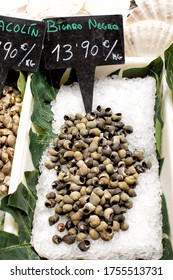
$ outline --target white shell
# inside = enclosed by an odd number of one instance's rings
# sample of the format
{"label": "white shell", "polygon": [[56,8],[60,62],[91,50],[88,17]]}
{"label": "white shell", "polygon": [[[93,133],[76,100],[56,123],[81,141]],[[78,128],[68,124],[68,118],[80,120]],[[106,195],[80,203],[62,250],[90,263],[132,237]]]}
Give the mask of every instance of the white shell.
{"label": "white shell", "polygon": [[126,56],[135,57],[143,57],[156,57],[162,54],[169,46],[172,43],[173,39],[173,27],[169,24],[165,23],[161,21],[150,20],[144,21],[140,21],[139,22],[128,25],[125,26],[125,52]]}
{"label": "white shell", "polygon": [[96,0],[85,0],[84,8],[89,14],[93,15],[97,15],[116,14],[121,14],[126,17],[128,13],[128,9],[130,4],[129,0],[120,0],[122,1],[114,0],[108,0],[104,1]]}
{"label": "white shell", "polygon": [[146,20],[150,19],[163,21],[167,23],[173,23],[173,1],[171,0],[146,0],[141,3],[140,3],[138,7],[131,10],[130,14],[127,20],[128,23],[133,23],[142,20]]}
{"label": "white shell", "polygon": [[5,2],[4,0],[2,4],[1,2],[0,9],[0,14],[3,15],[9,15],[13,16],[13,11],[15,11],[21,8],[26,6],[28,2],[28,0],[16,0],[18,1],[10,0],[6,0]]}
{"label": "white shell", "polygon": [[29,0],[29,2],[27,6],[27,13],[30,18],[37,19],[42,19],[46,17],[52,17],[67,16],[71,16],[76,14],[80,11],[83,6],[84,2],[84,0],[37,0]]}

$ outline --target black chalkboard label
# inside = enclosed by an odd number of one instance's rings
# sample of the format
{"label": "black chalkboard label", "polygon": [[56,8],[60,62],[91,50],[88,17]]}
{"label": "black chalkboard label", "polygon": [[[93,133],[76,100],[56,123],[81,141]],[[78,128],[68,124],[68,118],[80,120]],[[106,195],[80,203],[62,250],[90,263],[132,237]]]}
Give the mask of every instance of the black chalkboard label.
{"label": "black chalkboard label", "polygon": [[8,70],[9,69],[21,70],[29,72],[34,72],[38,71],[41,54],[42,48],[45,32],[46,26],[45,22],[40,21],[36,21],[25,19],[16,18],[3,16],[0,16],[0,90],[3,87]]}
{"label": "black chalkboard label", "polygon": [[93,95],[93,90],[95,67],[99,65],[103,65],[124,64],[124,48],[123,25],[123,19],[121,15],[107,15],[105,16],[87,16],[73,17],[53,18],[45,19],[47,26],[44,49],[45,53],[45,67],[48,69],[54,69],[71,67],[76,69],[78,79],[86,111],[91,111]]}

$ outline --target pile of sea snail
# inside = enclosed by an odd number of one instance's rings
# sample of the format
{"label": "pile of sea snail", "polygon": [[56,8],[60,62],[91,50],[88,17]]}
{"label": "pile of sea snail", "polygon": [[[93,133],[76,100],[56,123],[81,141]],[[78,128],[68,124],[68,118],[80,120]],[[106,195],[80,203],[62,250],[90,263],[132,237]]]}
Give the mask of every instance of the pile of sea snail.
{"label": "pile of sea snail", "polygon": [[[85,251],[90,248],[90,240],[96,240],[100,238],[106,241],[111,240],[116,232],[120,230],[125,231],[130,227],[125,220],[124,213],[134,205],[131,198],[136,196],[135,188],[138,183],[138,175],[151,167],[151,163],[144,160],[144,153],[140,151],[136,151],[131,152],[128,147],[127,138],[127,134],[132,133],[134,128],[130,125],[125,125],[122,121],[122,113],[114,114],[111,109],[98,106],[96,110],[83,116],[79,113],[66,115],[64,117],[65,122],[61,127],[59,137],[55,139],[53,147],[49,148],[50,160],[45,161],[45,166],[49,169],[55,168],[57,175],[57,180],[52,183],[53,190],[47,194],[45,201],[46,207],[55,209],[54,215],[49,217],[49,225],[53,225],[57,223],[57,233],[52,239],[54,243],[58,244],[62,241],[70,245],[76,241],[80,250]],[[67,215],[67,223],[58,223],[61,215]],[[59,233],[65,231],[64,235]]]}
{"label": "pile of sea snail", "polygon": [[17,90],[11,87],[7,86],[6,85],[3,89],[3,94],[1,99],[0,100],[0,197],[5,195],[8,193],[8,189],[10,182],[10,178],[13,158],[18,128],[20,118],[21,102],[22,102],[21,93]]}

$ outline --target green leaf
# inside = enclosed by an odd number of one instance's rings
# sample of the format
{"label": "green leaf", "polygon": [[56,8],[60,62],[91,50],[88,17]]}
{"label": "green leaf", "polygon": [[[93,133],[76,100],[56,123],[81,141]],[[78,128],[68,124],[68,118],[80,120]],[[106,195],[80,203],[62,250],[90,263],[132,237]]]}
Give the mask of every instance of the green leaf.
{"label": "green leaf", "polygon": [[19,73],[19,77],[17,81],[17,87],[21,93],[21,94],[23,98],[25,90],[26,84],[25,74],[24,76],[23,72],[20,71]]}
{"label": "green leaf", "polygon": [[38,180],[38,171],[29,171],[25,172],[26,182],[28,183],[28,187],[21,183],[19,185],[16,191],[13,193],[4,197],[1,201],[0,209],[11,214],[16,222],[18,226],[18,236],[4,231],[0,231],[0,259],[9,260],[7,259],[18,260],[26,259],[31,260],[36,260],[40,259],[40,258],[33,248],[30,243],[31,234],[33,221],[33,217],[36,203],[36,184]]}
{"label": "green leaf", "polygon": [[38,180],[39,173],[38,170],[33,170],[35,171],[26,171],[25,173],[25,177],[27,185],[27,186],[35,197],[36,198],[37,196],[36,187]]}
{"label": "green leaf", "polygon": [[30,241],[30,237],[32,225],[32,217],[27,216],[27,214],[23,211],[19,209],[8,205],[8,201],[10,197],[10,195],[5,197],[4,197],[1,202],[1,210],[2,210],[11,214],[18,225],[18,232],[19,240],[20,244],[25,243],[29,243]]}
{"label": "green leaf", "polygon": [[49,145],[51,140],[55,138],[56,136],[55,134],[49,133],[51,134],[40,135],[36,133],[35,133],[31,130],[30,129],[29,135],[30,139],[30,143],[29,146],[32,158],[33,163],[36,169],[37,168],[39,167],[40,160],[42,156],[42,155],[45,150]]}
{"label": "green leaf", "polygon": [[164,237],[162,241],[163,245],[163,255],[161,259],[164,260],[173,260],[173,254],[172,245],[170,239],[166,237]]}
{"label": "green leaf", "polygon": [[166,79],[168,85],[171,91],[173,92],[173,44],[171,44],[169,48],[165,51],[164,55],[165,61]]}
{"label": "green leaf", "polygon": [[55,89],[50,85],[48,83],[46,79],[42,76],[40,72],[35,73],[37,74],[33,74],[31,81],[31,89],[34,99],[34,103],[33,112],[31,118],[33,124],[39,127],[44,131],[50,134],[52,130],[52,126],[53,114],[51,110],[51,104],[50,106],[51,101],[55,99],[56,95]]}
{"label": "green leaf", "polygon": [[147,75],[152,76],[155,78],[155,74],[156,75],[159,77],[161,77],[162,72],[163,68],[163,61],[160,56],[154,60],[148,65],[144,67],[139,67],[127,69],[123,71],[123,77],[130,78],[134,78],[139,77],[143,78],[147,76]]}
{"label": "green leaf", "polygon": [[32,217],[34,212],[35,206],[35,197],[32,193],[28,188],[26,188],[24,184],[20,183],[16,191],[10,195],[9,199],[8,200],[8,206],[16,208],[23,211],[28,215]]}
{"label": "green leaf", "polygon": [[160,158],[159,163],[159,175],[161,174],[162,166],[163,168],[164,158]]}
{"label": "green leaf", "polygon": [[159,57],[157,58],[150,63],[148,67],[149,67],[150,71],[150,74],[148,74],[152,76],[152,74],[155,78],[155,74],[156,75],[161,78],[162,74],[163,66],[163,61],[161,57]]}
{"label": "green leaf", "polygon": [[14,234],[2,231],[0,231],[0,249],[7,247],[17,245],[15,244],[19,244],[19,240],[18,236],[14,235]]}
{"label": "green leaf", "polygon": [[162,221],[163,233],[167,234],[169,237],[170,231],[170,229],[169,220],[167,208],[166,201],[164,194],[162,194]]}
{"label": "green leaf", "polygon": [[36,202],[36,190],[31,182],[32,178],[34,178],[33,184],[34,183],[36,182],[36,174],[39,174],[34,171],[33,173],[31,172],[27,172],[27,177],[26,179],[30,184],[27,189],[24,184],[20,183],[16,191],[12,194],[8,195],[1,200],[1,205],[0,209],[11,214],[18,225],[18,236],[20,244],[25,243],[29,243],[30,241],[31,232],[32,228],[33,218]]}
{"label": "green leaf", "polygon": [[123,73],[123,77],[130,78],[135,78],[139,77],[143,78],[147,76],[148,74],[149,72],[150,74],[150,69],[147,65],[147,67],[136,68],[132,68],[124,70]]}
{"label": "green leaf", "polygon": [[30,244],[22,244],[24,245],[19,244],[19,240],[18,236],[14,235],[14,234],[2,231],[0,231],[0,260],[20,260],[25,259],[36,260],[40,259],[38,255],[35,252]]}
{"label": "green leaf", "polygon": [[36,252],[35,252],[30,244],[22,244],[24,245],[17,244],[19,245],[9,246],[5,248],[0,249],[0,260],[40,260],[40,258]]}
{"label": "green leaf", "polygon": [[162,130],[163,126],[162,125],[159,121],[158,118],[156,118],[155,123],[155,131],[156,145],[157,153],[159,154],[157,154],[159,158],[161,157],[161,153],[162,139]]}

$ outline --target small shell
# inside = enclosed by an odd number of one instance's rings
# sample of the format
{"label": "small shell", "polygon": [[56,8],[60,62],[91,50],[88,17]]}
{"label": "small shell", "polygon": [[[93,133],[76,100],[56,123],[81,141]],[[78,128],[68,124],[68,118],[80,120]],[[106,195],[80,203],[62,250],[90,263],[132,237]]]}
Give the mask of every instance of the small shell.
{"label": "small shell", "polygon": [[68,195],[64,195],[62,200],[64,200],[62,201],[66,204],[73,204],[74,202],[74,200]]}
{"label": "small shell", "polygon": [[77,226],[77,229],[81,232],[88,232],[89,228],[89,227],[88,223],[84,222],[85,221],[80,221]]}
{"label": "small shell", "polygon": [[95,209],[94,213],[99,216],[103,216],[103,207],[101,205],[97,205]]}
{"label": "small shell", "polygon": [[98,149],[98,145],[99,144],[95,143],[95,141],[92,141],[90,145],[88,150],[90,151],[88,152],[92,152],[91,153],[96,151]]}
{"label": "small shell", "polygon": [[63,212],[63,210],[61,206],[57,205],[55,208],[55,213],[60,214],[64,213]]}
{"label": "small shell", "polygon": [[110,147],[110,146],[107,145],[103,147],[103,155],[107,156],[108,157],[111,155],[112,151]]}
{"label": "small shell", "polygon": [[49,148],[48,151],[49,154],[53,156],[56,156],[58,154],[58,150],[57,152],[54,148]]}
{"label": "small shell", "polygon": [[49,169],[49,170],[54,168],[55,167],[55,163],[51,162],[53,161],[47,160],[44,165],[45,165],[46,168]]}
{"label": "small shell", "polygon": [[66,225],[65,223],[65,227],[68,231],[69,229],[74,227],[74,225],[71,220],[67,220]]}
{"label": "small shell", "polygon": [[106,200],[110,200],[112,196],[108,189],[105,189],[104,192],[104,196]]}
{"label": "small shell", "polygon": [[113,224],[112,229],[115,231],[119,231],[120,227],[120,223],[116,221],[113,221]]}
{"label": "small shell", "polygon": [[77,229],[73,227],[74,228],[70,228],[68,231],[68,234],[71,234],[76,235],[78,233]]}
{"label": "small shell", "polygon": [[96,128],[97,124],[97,121],[95,120],[91,120],[93,121],[88,121],[86,125],[87,128],[91,129]]}
{"label": "small shell", "polygon": [[71,150],[73,145],[72,146],[72,142],[69,140],[65,140],[63,143],[64,148],[68,150]]}
{"label": "small shell", "polygon": [[78,244],[78,248],[82,251],[87,251],[90,247],[90,241],[88,240],[84,240],[82,241]]}
{"label": "small shell", "polygon": [[89,202],[87,202],[84,206],[82,210],[82,213],[86,215],[87,215],[94,211],[96,207],[91,203]]}
{"label": "small shell", "polygon": [[85,178],[81,176],[75,175],[71,175],[69,179],[67,179],[67,180],[76,184],[81,185],[85,183]]}
{"label": "small shell", "polygon": [[101,237],[104,241],[108,241],[112,239],[114,235],[114,232],[111,227],[108,227],[107,229],[102,232],[100,232]]}
{"label": "small shell", "polygon": [[91,121],[95,119],[96,118],[96,114],[93,112],[89,113],[88,112],[86,116],[89,121]]}
{"label": "small shell", "polygon": [[91,137],[94,136],[92,137],[96,136],[100,136],[101,132],[99,128],[92,128],[94,129],[90,129],[89,132],[89,133]]}
{"label": "small shell", "polygon": [[0,183],[3,182],[3,181],[5,177],[4,173],[2,172],[0,172]]}
{"label": "small shell", "polygon": [[99,204],[100,200],[99,196],[95,193],[93,191],[90,196],[90,197],[89,201],[95,206],[97,206]]}
{"label": "small shell", "polygon": [[99,180],[99,185],[104,186],[108,186],[109,182],[109,178],[105,177],[101,177]]}
{"label": "small shell", "polygon": [[94,188],[93,192],[98,196],[100,196],[101,197],[104,193],[103,189],[100,187],[96,187],[98,188]]}
{"label": "small shell", "polygon": [[57,228],[59,232],[63,232],[65,229],[65,224],[63,223],[59,223],[57,226]]}
{"label": "small shell", "polygon": [[2,169],[2,171],[6,176],[11,174],[12,165],[11,161],[9,161],[5,163]]}
{"label": "small shell", "polygon": [[117,204],[118,205],[113,205],[112,208],[114,212],[115,215],[117,215],[121,213],[121,207]]}
{"label": "small shell", "polygon": [[74,183],[69,183],[71,182],[68,183],[69,187],[68,189],[71,191],[80,191],[81,190],[81,186]]}
{"label": "small shell", "polygon": [[70,195],[70,198],[74,201],[76,201],[80,199],[81,195],[79,191],[72,191]]}
{"label": "small shell", "polygon": [[84,128],[80,129],[80,134],[83,136],[87,136],[88,134],[88,130]]}
{"label": "small shell", "polygon": [[89,195],[82,195],[80,199],[79,200],[81,206],[84,206],[89,200]]}
{"label": "small shell", "polygon": [[76,240],[79,241],[80,241],[84,240],[87,236],[87,234],[83,232],[79,232],[76,236]]}
{"label": "small shell", "polygon": [[86,129],[86,127],[85,123],[81,122],[77,124],[76,125],[76,126],[79,130],[84,129]]}
{"label": "small shell", "polygon": [[55,199],[56,198],[56,194],[53,192],[49,192],[48,194],[47,192],[46,198],[49,199]]}
{"label": "small shell", "polygon": [[94,228],[98,227],[99,226],[101,221],[99,217],[96,215],[92,215],[88,218],[90,219],[88,220],[91,227]]}
{"label": "small shell", "polygon": [[64,158],[69,158],[69,159],[74,157],[74,152],[72,151],[68,151],[64,153]]}
{"label": "small shell", "polygon": [[106,165],[106,170],[108,173],[109,174],[113,174],[114,172],[114,167],[111,163]]}
{"label": "small shell", "polygon": [[1,155],[1,158],[4,163],[7,163],[9,159],[8,153],[5,151],[3,151]]}
{"label": "small shell", "polygon": [[106,228],[107,230],[108,225],[105,221],[101,221],[100,225],[95,228],[95,230],[98,230],[96,231],[101,232],[105,230]]}
{"label": "small shell", "polygon": [[83,154],[79,151],[75,151],[74,153],[74,157],[77,161],[82,160],[83,160]]}
{"label": "small shell", "polygon": [[126,222],[121,223],[121,227],[120,225],[122,231],[124,231],[128,230],[129,226]]}
{"label": "small shell", "polygon": [[133,176],[126,176],[128,177],[124,177],[126,178],[124,179],[126,183],[130,186],[134,184],[136,180],[135,179]]}
{"label": "small shell", "polygon": [[114,212],[112,208],[108,208],[106,209],[105,209],[103,214],[106,220],[109,221],[110,217],[110,215]]}
{"label": "small shell", "polygon": [[10,115],[9,114],[5,114],[3,118],[3,125],[7,128],[9,129],[12,128],[12,119]]}
{"label": "small shell", "polygon": [[64,188],[64,184],[59,180],[57,180],[52,183],[52,188],[58,190],[62,190]]}
{"label": "small shell", "polygon": [[58,244],[62,242],[62,238],[60,236],[56,235],[55,234],[52,238],[53,243]]}
{"label": "small shell", "polygon": [[128,190],[128,193],[129,197],[135,197],[137,195],[135,190],[131,188]]}
{"label": "small shell", "polygon": [[110,203],[113,204],[118,203],[120,200],[120,196],[119,195],[115,195],[110,198]]}
{"label": "small shell", "polygon": [[127,202],[129,199],[129,195],[125,194],[127,193],[123,193],[120,195],[120,199],[125,202]]}
{"label": "small shell", "polygon": [[57,213],[54,215],[49,217],[48,222],[49,220],[49,224],[50,226],[56,224],[54,223],[58,222],[59,218],[59,215]]}
{"label": "small shell", "polygon": [[80,221],[82,217],[82,213],[78,211],[78,212],[72,214],[71,216],[71,220],[75,226],[76,225],[80,222]]}
{"label": "small shell", "polygon": [[76,236],[72,234],[66,234],[68,235],[64,235],[62,239],[63,242],[69,245],[73,244],[75,242]]}
{"label": "small shell", "polygon": [[52,208],[56,205],[56,201],[54,199],[50,199],[46,201],[45,202],[45,206],[48,208]]}
{"label": "small shell", "polygon": [[90,237],[94,240],[96,240],[100,238],[100,235],[98,231],[92,228],[91,228],[89,232]]}

